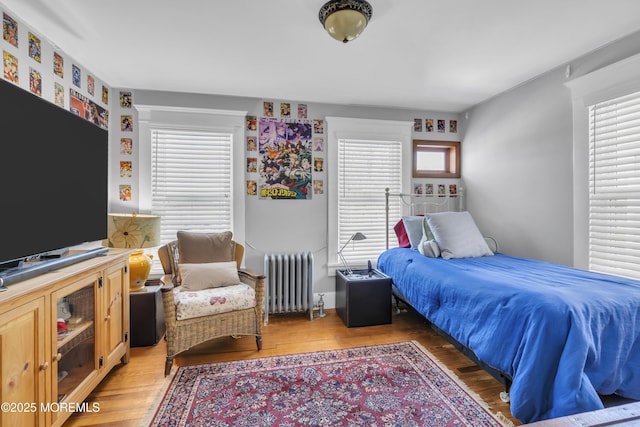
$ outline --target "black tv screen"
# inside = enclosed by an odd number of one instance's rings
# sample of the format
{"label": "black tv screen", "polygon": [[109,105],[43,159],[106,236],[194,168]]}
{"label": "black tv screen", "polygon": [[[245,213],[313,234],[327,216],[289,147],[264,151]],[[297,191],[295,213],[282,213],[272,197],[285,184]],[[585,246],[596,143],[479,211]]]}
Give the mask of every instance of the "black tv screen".
{"label": "black tv screen", "polygon": [[88,242],[104,239],[107,233],[108,185],[108,132],[90,122],[11,83],[0,80],[0,103],[2,107],[0,115],[0,184],[2,191],[2,198],[0,202],[0,267],[14,261]]}

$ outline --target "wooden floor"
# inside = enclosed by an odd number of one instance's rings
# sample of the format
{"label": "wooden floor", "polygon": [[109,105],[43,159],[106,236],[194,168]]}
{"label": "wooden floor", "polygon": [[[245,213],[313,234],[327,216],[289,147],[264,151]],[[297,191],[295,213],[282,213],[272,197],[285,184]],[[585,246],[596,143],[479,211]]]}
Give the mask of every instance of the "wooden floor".
{"label": "wooden floor", "polygon": [[[499,393],[504,390],[502,384],[478,367],[430,329],[423,319],[414,312],[405,310],[398,314],[394,313],[392,324],[347,329],[333,310],[328,310],[326,317],[309,321],[307,314],[269,315],[269,324],[263,328],[263,348],[261,352],[256,351],[254,338],[250,337],[217,339],[184,353],[175,359],[178,365],[185,365],[299,353],[415,340],[424,346],[460,378],[469,388],[480,396],[494,413],[501,412],[517,425],[521,424],[511,416],[508,405],[500,400]],[[99,403],[100,411],[95,413],[75,413],[64,426],[139,426],[159,396],[165,379],[163,374],[166,348],[163,339],[157,346],[132,348],[130,363],[115,368],[86,400],[91,403]]]}

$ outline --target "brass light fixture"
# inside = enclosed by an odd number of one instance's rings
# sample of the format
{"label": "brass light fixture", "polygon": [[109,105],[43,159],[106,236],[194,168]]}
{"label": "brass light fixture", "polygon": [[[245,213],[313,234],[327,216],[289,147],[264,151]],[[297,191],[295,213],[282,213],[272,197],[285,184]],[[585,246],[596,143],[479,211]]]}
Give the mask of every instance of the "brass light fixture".
{"label": "brass light fixture", "polygon": [[372,16],[372,7],[366,0],[330,0],[322,6],[319,12],[319,19],[322,24],[331,37],[344,43],[351,41],[358,37],[366,27]]}

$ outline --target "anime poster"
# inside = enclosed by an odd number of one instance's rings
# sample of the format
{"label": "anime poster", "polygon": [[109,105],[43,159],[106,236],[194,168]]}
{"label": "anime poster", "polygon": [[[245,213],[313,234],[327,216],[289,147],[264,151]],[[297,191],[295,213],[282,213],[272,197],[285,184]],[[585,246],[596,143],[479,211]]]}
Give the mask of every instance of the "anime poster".
{"label": "anime poster", "polygon": [[42,94],[42,77],[39,71],[36,70],[30,67],[30,73],[29,71],[30,81],[30,91],[35,94],[39,96],[43,95]]}
{"label": "anime poster", "polygon": [[108,111],[89,99],[85,96],[70,88],[70,106],[69,110],[73,113],[88,120],[104,129],[108,129]]}
{"label": "anime poster", "polygon": [[125,178],[131,178],[132,176],[132,162],[130,161],[120,161],[120,177]]}
{"label": "anime poster", "polygon": [[59,54],[55,52],[54,51],[53,64],[54,74],[55,74],[61,78],[64,78],[64,58]]}
{"label": "anime poster", "polygon": [[18,65],[18,58],[3,50],[4,77],[7,80],[19,84]]}
{"label": "anime poster", "polygon": [[132,92],[128,91],[120,91],[119,97],[120,103],[120,107],[123,108],[132,108],[133,103],[132,100]]}
{"label": "anime poster", "polygon": [[307,104],[298,104],[297,111],[298,111],[297,115],[299,119],[306,119],[307,117],[307,110],[308,112]]}
{"label": "anime poster", "polygon": [[425,128],[426,132],[433,132],[434,130],[434,128],[433,119],[429,118],[426,118],[425,123]]}
{"label": "anime poster", "polygon": [[434,185],[430,183],[426,183],[428,184],[425,184],[425,195],[429,197],[432,197],[434,194]]}
{"label": "anime poster", "polygon": [[54,86],[54,100],[55,104],[63,108],[64,108],[64,92],[65,90],[63,85],[55,81]]}
{"label": "anime poster", "polygon": [[120,117],[121,127],[121,131],[126,132],[133,132],[133,116],[129,115],[121,115]]}
{"label": "anime poster", "polygon": [[449,132],[452,133],[457,133],[457,120],[450,120]]}
{"label": "anime poster", "polygon": [[263,104],[263,116],[268,117],[273,117],[274,115],[273,102],[268,101],[264,101]]}
{"label": "anime poster", "polygon": [[81,71],[79,67],[74,64],[72,64],[72,82],[76,87],[81,88]]}
{"label": "anime poster", "polygon": [[291,113],[291,110],[290,103],[286,103],[282,102],[281,104],[280,102],[280,116],[283,117],[290,117]]}
{"label": "anime poster", "polygon": [[422,132],[423,129],[422,124],[422,119],[418,118],[414,118],[414,131],[417,132]]}
{"label": "anime poster", "polygon": [[132,138],[121,138],[120,141],[120,154],[125,155],[131,155],[133,151],[132,149],[133,145],[133,141]]}
{"label": "anime poster", "polygon": [[437,128],[438,132],[443,133],[445,132],[445,120],[441,119],[438,119],[437,122]]}
{"label": "anime poster", "polygon": [[89,75],[87,75],[87,92],[92,96],[96,95],[95,94],[95,79],[93,76]]}
{"label": "anime poster", "polygon": [[18,23],[6,13],[3,13],[3,36],[5,40],[15,47],[18,47]]}
{"label": "anime poster", "polygon": [[109,103],[109,89],[105,86],[103,84],[102,89],[102,103],[106,105],[110,104]]}
{"label": "anime poster", "polygon": [[131,201],[132,197],[132,189],[131,185],[127,184],[123,184],[125,185],[119,185],[119,197],[120,201]]}
{"label": "anime poster", "polygon": [[29,56],[39,63],[41,63],[41,40],[37,36],[30,32],[28,33],[29,45]]}
{"label": "anime poster", "polygon": [[311,120],[271,118],[261,117],[259,121],[259,137],[258,141],[259,161],[259,198],[264,199],[312,199],[312,124]]}

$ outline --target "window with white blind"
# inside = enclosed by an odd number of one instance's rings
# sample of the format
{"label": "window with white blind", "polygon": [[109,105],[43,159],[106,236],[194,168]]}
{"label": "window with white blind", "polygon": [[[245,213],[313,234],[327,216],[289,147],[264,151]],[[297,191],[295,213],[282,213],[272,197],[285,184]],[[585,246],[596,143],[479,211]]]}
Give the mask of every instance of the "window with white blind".
{"label": "window with white blind", "polygon": [[[367,239],[348,243],[342,253],[350,267],[366,265],[370,259],[374,264],[379,256],[386,248],[385,188],[389,188],[392,193],[400,193],[402,186],[402,142],[397,140],[349,139],[338,139],[338,162],[337,166],[338,176],[337,217],[338,248],[342,248],[355,232],[362,232]],[[395,219],[400,218],[400,199],[391,198],[389,217]]]}
{"label": "window with white blind", "polygon": [[233,134],[178,128],[151,128],[151,211],[161,217],[161,241],[164,243],[175,239],[177,231],[182,230],[202,232],[213,232],[233,230],[232,155]]}
{"label": "window with white blind", "polygon": [[589,107],[589,139],[590,143],[589,184],[589,269],[597,271],[635,278],[640,278],[640,92],[630,94],[594,104]]}

